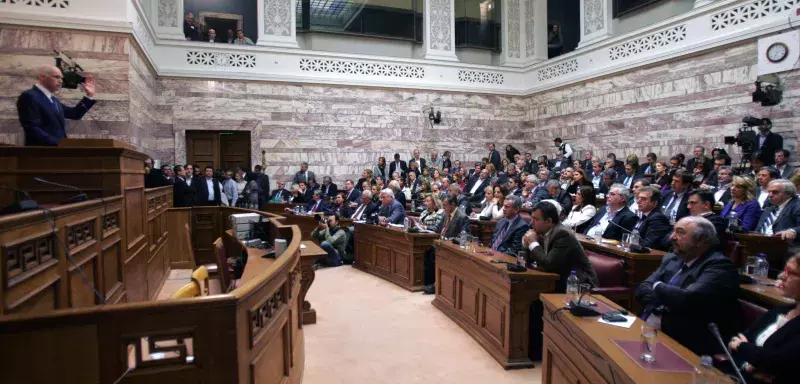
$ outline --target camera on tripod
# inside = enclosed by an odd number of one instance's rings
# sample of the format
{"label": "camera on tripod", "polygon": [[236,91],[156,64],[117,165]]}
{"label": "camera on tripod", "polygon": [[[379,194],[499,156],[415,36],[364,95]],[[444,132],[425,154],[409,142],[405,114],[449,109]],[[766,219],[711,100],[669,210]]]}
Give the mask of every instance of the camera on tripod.
{"label": "camera on tripod", "polygon": [[740,147],[742,151],[742,160],[750,160],[752,153],[758,148],[758,141],[756,132],[753,129],[753,127],[758,127],[764,124],[772,125],[770,119],[762,119],[749,116],[747,116],[742,119],[742,125],[739,129],[737,136],[724,136],[724,143],[730,145],[734,144]]}
{"label": "camera on tripod", "polygon": [[62,86],[63,88],[72,89],[76,89],[78,85],[84,83],[86,79],[80,73],[84,71],[82,67],[72,60],[72,58],[59,51],[54,51],[56,54],[56,66],[61,71],[63,79]]}

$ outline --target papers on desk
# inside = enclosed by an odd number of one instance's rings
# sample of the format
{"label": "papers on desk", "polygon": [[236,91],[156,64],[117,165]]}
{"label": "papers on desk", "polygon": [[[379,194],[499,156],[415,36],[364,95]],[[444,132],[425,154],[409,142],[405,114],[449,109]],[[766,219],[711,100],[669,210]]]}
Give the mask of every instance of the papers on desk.
{"label": "papers on desk", "polygon": [[307,248],[305,244],[300,244],[300,249],[305,249]]}
{"label": "papers on desk", "polygon": [[353,221],[353,223],[357,223],[362,224],[366,223],[366,220],[356,220],[358,221]]}
{"label": "papers on desk", "polygon": [[402,228],[405,226],[401,224],[396,224],[388,223],[388,226],[396,228]]}
{"label": "papers on desk", "polygon": [[630,328],[635,321],[637,317],[636,316],[632,316],[628,315],[630,316],[623,316],[628,320],[625,322],[611,322],[605,321],[601,316],[598,320],[598,322],[605,324],[607,324],[624,328]]}

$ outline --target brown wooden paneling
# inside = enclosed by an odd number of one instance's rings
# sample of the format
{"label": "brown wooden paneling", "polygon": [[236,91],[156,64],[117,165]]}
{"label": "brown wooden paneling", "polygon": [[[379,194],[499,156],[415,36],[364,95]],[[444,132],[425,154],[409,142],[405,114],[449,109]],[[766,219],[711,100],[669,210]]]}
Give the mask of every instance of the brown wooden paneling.
{"label": "brown wooden paneling", "polygon": [[167,261],[170,265],[170,269],[195,269],[195,261],[191,257],[191,250],[187,247],[191,240],[187,238],[184,225],[190,222],[190,208],[174,208],[168,210],[166,213],[167,229],[170,233],[169,240],[167,243]]}
{"label": "brown wooden paneling", "polygon": [[210,166],[215,167],[215,164],[220,164],[219,133],[211,131],[186,131],[186,139],[187,161],[192,164],[195,164],[201,167]]}
{"label": "brown wooden paneling", "polygon": [[422,233],[407,233],[401,230],[357,223],[355,227],[355,257],[353,266],[397,284],[411,291],[420,291],[423,286],[424,267],[423,262],[425,252],[432,248],[434,240],[438,238],[438,234]]}
{"label": "brown wooden paneling", "polygon": [[209,264],[216,264],[216,259],[214,253],[213,241],[220,236],[222,226],[218,214],[218,209],[210,207],[194,207],[191,214],[192,243],[195,248],[195,257],[198,265]]}
{"label": "brown wooden paneling", "polygon": [[245,166],[250,167],[251,157],[251,143],[250,132],[246,131],[240,131],[236,132],[220,132],[220,153],[221,167],[228,169],[235,170],[237,166]]}

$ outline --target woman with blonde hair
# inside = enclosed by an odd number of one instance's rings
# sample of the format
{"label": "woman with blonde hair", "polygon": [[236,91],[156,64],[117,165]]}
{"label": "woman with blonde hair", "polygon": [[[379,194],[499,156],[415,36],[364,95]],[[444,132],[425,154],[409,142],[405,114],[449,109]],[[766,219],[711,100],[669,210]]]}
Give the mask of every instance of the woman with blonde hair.
{"label": "woman with blonde hair", "polygon": [[503,203],[508,191],[505,186],[494,186],[494,193],[491,199],[487,196],[487,205],[479,214],[472,213],[471,216],[473,218],[486,217],[492,220],[498,220],[504,217],[503,208]]}
{"label": "woman with blonde hair", "polygon": [[751,178],[740,176],[734,176],[731,188],[731,200],[723,208],[720,214],[721,218],[729,218],[732,212],[736,214],[738,224],[748,231],[754,231],[757,225],[762,212],[754,193],[756,186],[755,182]]}
{"label": "woman with blonde hair", "polygon": [[418,222],[421,228],[435,232],[439,232],[444,218],[444,210],[443,212],[441,201],[438,196],[430,195],[425,198],[424,203],[426,208],[421,214]]}

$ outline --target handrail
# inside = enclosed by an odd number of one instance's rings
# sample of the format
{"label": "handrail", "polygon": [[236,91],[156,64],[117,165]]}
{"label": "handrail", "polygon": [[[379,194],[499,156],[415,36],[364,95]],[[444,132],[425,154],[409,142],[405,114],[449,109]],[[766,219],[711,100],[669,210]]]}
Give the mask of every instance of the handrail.
{"label": "handrail", "polygon": [[104,198],[100,198],[72,204],[61,205],[46,209],[41,208],[39,209],[6,216],[0,216],[0,230],[8,230],[23,223],[27,223],[52,219],[53,214],[56,217],[90,209],[106,204],[121,201],[123,197],[120,195]]}

